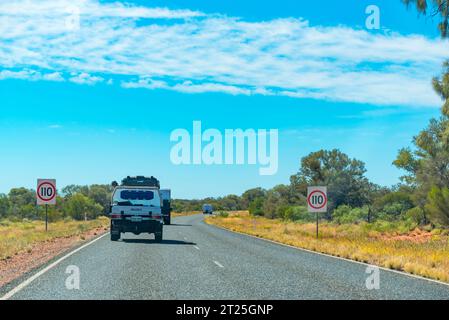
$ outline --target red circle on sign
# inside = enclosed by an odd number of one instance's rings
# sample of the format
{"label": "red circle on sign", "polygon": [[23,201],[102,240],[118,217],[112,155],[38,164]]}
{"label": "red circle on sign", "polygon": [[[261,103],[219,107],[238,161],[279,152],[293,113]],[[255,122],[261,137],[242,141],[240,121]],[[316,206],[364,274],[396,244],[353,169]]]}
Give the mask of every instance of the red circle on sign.
{"label": "red circle on sign", "polygon": [[[308,197],[307,201],[310,206],[314,209],[320,209],[324,207],[327,203],[327,198],[323,191],[318,190],[314,190],[316,191],[311,192],[309,196]],[[310,198],[316,193],[320,193],[323,196],[324,200],[323,204],[320,206],[315,206],[310,202]]]}
{"label": "red circle on sign", "polygon": [[[44,182],[39,185],[38,184],[37,192],[37,196],[38,196],[40,200],[47,202],[52,200],[54,199],[56,195],[56,191],[55,186],[48,182]],[[52,188],[53,192],[53,195],[48,199],[44,199],[40,194],[40,190],[43,185],[48,185]]]}

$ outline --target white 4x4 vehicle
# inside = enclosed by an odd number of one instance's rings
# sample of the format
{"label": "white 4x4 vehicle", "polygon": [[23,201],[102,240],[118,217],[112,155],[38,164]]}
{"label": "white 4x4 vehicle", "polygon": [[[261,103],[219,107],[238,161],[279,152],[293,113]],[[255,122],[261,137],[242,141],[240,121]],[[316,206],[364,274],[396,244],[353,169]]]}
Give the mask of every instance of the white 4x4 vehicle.
{"label": "white 4x4 vehicle", "polygon": [[163,226],[162,205],[159,185],[159,181],[153,177],[149,178],[139,177],[132,178],[128,177],[123,180],[122,185],[118,186],[115,182],[115,188],[112,198],[112,203],[110,211],[111,224],[110,235],[112,241],[118,241],[124,232],[131,232],[137,235],[143,233],[154,233],[156,242],[161,242],[163,238]]}

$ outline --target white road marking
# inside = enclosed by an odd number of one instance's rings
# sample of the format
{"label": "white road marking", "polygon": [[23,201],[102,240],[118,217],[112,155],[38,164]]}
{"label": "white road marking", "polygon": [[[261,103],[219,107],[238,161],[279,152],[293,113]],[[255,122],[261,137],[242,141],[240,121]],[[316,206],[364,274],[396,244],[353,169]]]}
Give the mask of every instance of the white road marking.
{"label": "white road marking", "polygon": [[65,260],[74,254],[80,251],[88,246],[92,244],[109,234],[109,232],[105,234],[76,249],[72,251],[46,267],[29,278],[11,290],[2,297],[1,296],[0,300],[7,300],[9,299],[23,289],[33,282],[35,280],[47,272],[52,269]]}
{"label": "white road marking", "polygon": [[199,250],[201,249],[197,246],[194,246],[195,249]]}
{"label": "white road marking", "polygon": [[214,261],[214,262],[218,267],[223,268],[225,267],[217,261]]}
{"label": "white road marking", "polygon": [[449,284],[441,281],[423,277],[421,276],[412,274],[397,270],[387,268],[367,263],[336,256],[307,249],[290,245],[276,241],[248,234],[241,232],[228,229],[217,225],[207,224],[203,222],[205,225],[214,227],[228,232],[237,234],[268,242],[278,245],[298,250],[327,257],[367,266],[375,266],[384,271],[394,273],[405,276],[438,284],[446,286],[449,286]]}

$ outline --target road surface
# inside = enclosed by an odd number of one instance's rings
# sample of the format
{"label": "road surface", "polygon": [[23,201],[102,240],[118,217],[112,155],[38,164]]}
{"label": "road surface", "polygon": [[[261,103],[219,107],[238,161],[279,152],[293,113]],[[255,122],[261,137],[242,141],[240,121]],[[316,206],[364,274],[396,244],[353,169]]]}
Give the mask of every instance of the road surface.
{"label": "road surface", "polygon": [[[205,224],[201,215],[173,218],[174,225],[165,227],[163,244],[154,243],[153,236],[126,234],[120,242],[111,242],[108,235],[83,248],[42,274],[13,295],[10,299],[449,299],[449,286],[383,270],[380,271],[380,290],[370,290],[366,289],[366,265],[351,262],[283,246],[266,241],[230,232]],[[77,266],[80,272],[80,290],[68,290],[65,285],[67,277],[66,271],[68,266]],[[0,296],[15,288],[34,273],[0,289]]]}

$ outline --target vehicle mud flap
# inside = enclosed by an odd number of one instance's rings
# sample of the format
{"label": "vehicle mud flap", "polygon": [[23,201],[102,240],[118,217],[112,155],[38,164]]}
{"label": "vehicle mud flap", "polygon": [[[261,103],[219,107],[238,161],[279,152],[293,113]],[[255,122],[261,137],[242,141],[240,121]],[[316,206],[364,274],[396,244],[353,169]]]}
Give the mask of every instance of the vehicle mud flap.
{"label": "vehicle mud flap", "polygon": [[161,225],[161,228],[153,234],[155,234],[155,241],[158,243],[162,242],[163,238],[163,229]]}

